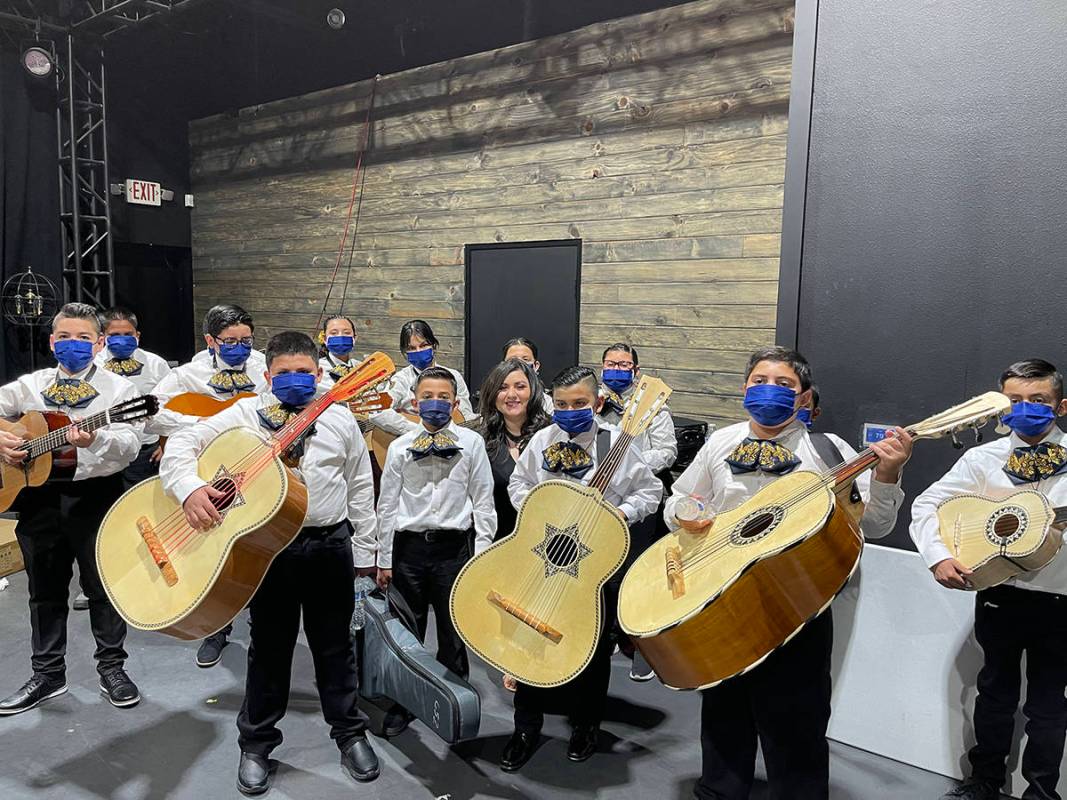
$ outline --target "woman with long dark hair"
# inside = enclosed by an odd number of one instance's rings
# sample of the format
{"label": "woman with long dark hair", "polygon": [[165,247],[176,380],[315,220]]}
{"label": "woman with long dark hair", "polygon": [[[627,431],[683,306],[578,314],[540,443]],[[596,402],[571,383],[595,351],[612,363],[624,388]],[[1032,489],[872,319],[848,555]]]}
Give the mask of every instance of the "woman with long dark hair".
{"label": "woman with long dark hair", "polygon": [[[536,371],[529,363],[518,358],[509,358],[493,368],[484,380],[480,390],[480,410],[483,434],[494,480],[494,502],[498,520],[496,539],[509,535],[514,529],[518,513],[511,503],[507,489],[517,459],[534,433],[551,423],[551,417],[545,412],[543,404],[544,390]],[[515,692],[516,683],[512,676],[504,675],[503,687]]]}

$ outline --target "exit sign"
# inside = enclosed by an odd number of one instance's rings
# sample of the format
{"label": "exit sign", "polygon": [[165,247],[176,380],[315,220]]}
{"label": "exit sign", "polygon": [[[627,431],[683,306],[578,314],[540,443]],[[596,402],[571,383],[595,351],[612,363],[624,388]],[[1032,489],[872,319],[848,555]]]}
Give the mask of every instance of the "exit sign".
{"label": "exit sign", "polygon": [[162,198],[162,192],[160,183],[133,179],[126,179],[126,196],[127,202],[136,204],[157,206],[161,206]]}

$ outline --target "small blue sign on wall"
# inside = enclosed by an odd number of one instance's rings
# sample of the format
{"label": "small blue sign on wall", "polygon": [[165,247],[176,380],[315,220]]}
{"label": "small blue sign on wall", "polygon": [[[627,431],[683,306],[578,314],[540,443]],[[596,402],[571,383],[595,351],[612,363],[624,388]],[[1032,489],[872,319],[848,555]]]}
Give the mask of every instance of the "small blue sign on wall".
{"label": "small blue sign on wall", "polygon": [[860,450],[868,448],[871,444],[884,440],[887,432],[896,426],[890,424],[874,423],[866,422],[863,427],[862,438],[860,442]]}

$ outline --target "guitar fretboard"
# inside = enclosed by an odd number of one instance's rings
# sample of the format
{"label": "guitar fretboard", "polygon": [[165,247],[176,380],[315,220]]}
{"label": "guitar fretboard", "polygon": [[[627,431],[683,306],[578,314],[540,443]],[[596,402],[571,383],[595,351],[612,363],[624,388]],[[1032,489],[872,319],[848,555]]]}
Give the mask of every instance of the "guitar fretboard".
{"label": "guitar fretboard", "polygon": [[[25,448],[29,453],[29,459],[33,459],[52,451],[68,445],[67,435],[72,426],[68,425],[52,431],[43,436],[30,440]],[[93,432],[109,424],[110,416],[110,408],[85,418],[78,423],[79,429],[88,432]]]}

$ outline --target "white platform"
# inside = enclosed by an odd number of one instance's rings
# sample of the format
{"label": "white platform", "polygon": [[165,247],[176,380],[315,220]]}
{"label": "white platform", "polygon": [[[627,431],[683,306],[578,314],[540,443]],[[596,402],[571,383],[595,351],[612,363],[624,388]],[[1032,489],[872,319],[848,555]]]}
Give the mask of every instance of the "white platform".
{"label": "white platform", "polygon": [[[867,544],[858,574],[833,605],[835,626],[833,714],[828,732],[831,739],[944,775],[960,778],[969,767],[965,754],[974,741],[972,718],[977,673],[982,663],[982,653],[973,636],[974,594],[938,587],[916,553]],[[1018,772],[1024,722],[1021,712],[1017,716],[1014,749],[1008,765],[1014,773],[1004,791],[1018,798],[1026,786]],[[1067,786],[1061,775],[1060,790]]]}

